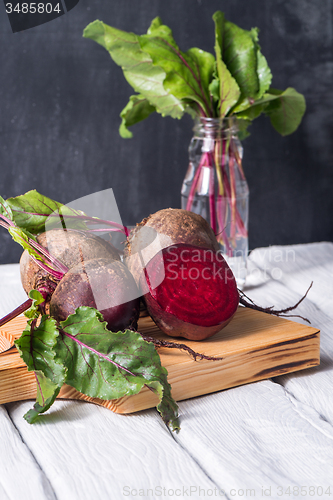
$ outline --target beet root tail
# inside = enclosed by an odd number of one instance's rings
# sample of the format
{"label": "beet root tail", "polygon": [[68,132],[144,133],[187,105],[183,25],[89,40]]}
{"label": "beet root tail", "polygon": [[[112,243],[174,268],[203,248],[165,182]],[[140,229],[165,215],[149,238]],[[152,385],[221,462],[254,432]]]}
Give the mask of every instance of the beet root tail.
{"label": "beet root tail", "polygon": [[220,357],[209,356],[202,353],[198,353],[185,344],[181,343],[171,342],[154,338],[154,337],[144,335],[140,332],[138,332],[142,337],[145,341],[153,343],[156,348],[162,347],[167,348],[173,348],[185,351],[196,361],[198,357],[201,361],[203,359],[215,361],[224,359]]}
{"label": "beet root tail", "polygon": [[282,317],[297,317],[304,320],[310,324],[310,321],[306,318],[305,318],[300,315],[292,314],[287,314],[296,309],[307,296],[309,291],[314,283],[312,281],[306,292],[297,303],[292,306],[282,309],[278,310],[274,309],[274,306],[267,307],[263,307],[259,306],[252,301],[243,291],[239,290],[240,300],[239,298],[239,303],[246,307],[262,312]]}

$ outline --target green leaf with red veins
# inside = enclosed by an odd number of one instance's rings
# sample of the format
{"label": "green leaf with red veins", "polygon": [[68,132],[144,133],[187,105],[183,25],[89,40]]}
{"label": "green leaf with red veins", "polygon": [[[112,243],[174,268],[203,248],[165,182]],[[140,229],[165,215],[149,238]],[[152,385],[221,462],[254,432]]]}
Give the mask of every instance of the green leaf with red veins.
{"label": "green leaf with red veins", "polygon": [[[24,194],[13,198],[8,198],[6,201],[12,211],[14,222],[22,229],[24,229],[34,234],[38,234],[45,231],[45,223],[48,222],[48,229],[51,228],[52,222],[50,218],[50,214],[59,214],[59,216],[55,217],[55,225],[59,226],[60,219],[60,215],[82,215],[82,212],[76,211],[39,193],[35,190],[31,190]],[[80,229],[84,229],[87,227],[80,221],[66,219],[66,227],[76,227]]]}
{"label": "green leaf with red veins", "polygon": [[122,68],[126,79],[136,92],[143,95],[156,110],[164,116],[170,116],[174,118],[181,118],[184,113],[186,105],[165,89],[163,84],[166,74],[162,68],[154,65],[148,54],[142,51],[139,41],[139,37],[133,33],[126,32],[109,26],[100,21],[96,20],[85,28],[83,36],[92,39],[104,47],[109,53],[114,62]]}
{"label": "green leaf with red veins", "polygon": [[164,81],[164,88],[178,99],[182,101],[187,100],[196,102],[204,115],[211,116],[212,112],[208,87],[214,71],[215,59],[213,55],[200,49],[194,48],[190,49],[185,53],[180,50],[173,37],[171,29],[164,24],[154,28],[152,35],[141,35],[139,38],[141,49],[150,56],[155,66],[162,67],[166,74]]}
{"label": "green leaf with red veins", "polygon": [[190,56],[195,65],[196,69],[200,76],[200,81],[203,89],[206,91],[213,78],[213,74],[215,69],[215,57],[210,53],[198,48],[194,47],[186,51],[186,56]]}
{"label": "green leaf with red veins", "polygon": [[148,35],[154,35],[155,30],[158,30],[163,24],[161,18],[158,16],[152,20],[147,32]]}
{"label": "green leaf with red veins", "polygon": [[135,91],[142,95],[153,108],[149,108],[145,101],[138,98],[136,110],[131,100],[122,113],[123,122],[120,127],[120,134],[124,137],[132,137],[128,127],[130,122],[137,123],[150,114],[154,109],[163,115],[180,119],[186,111],[194,118],[199,116],[214,117],[225,117],[233,114],[242,119],[242,129],[239,134],[240,139],[248,135],[247,128],[251,121],[267,110],[270,115],[273,126],[284,135],[296,129],[305,107],[297,96],[296,116],[290,117],[289,113],[285,114],[286,122],[282,123],[283,117],[280,111],[291,103],[291,97],[288,90],[278,103],[268,104],[267,95],[270,91],[272,76],[270,69],[259,45],[258,29],[245,30],[225,19],[222,11],[216,11],[213,16],[215,24],[215,56],[195,47],[183,53],[174,40],[171,29],[157,17],[153,20],[146,34],[141,36],[113,28],[97,20],[87,26],[83,36],[93,39],[107,49],[115,62],[122,67],[125,77]]}
{"label": "green leaf with red veins", "polygon": [[49,317],[44,315],[41,319],[40,323],[37,327],[37,320],[33,319],[29,320],[26,327],[21,336],[15,343],[21,357],[27,366],[28,371],[40,371],[57,386],[61,387],[65,381],[65,370],[61,362],[60,365],[55,358],[55,353],[54,349],[57,343],[57,338],[59,334],[55,320]]}
{"label": "green leaf with red veins", "polygon": [[128,103],[125,107],[120,114],[122,121],[119,130],[121,137],[126,138],[131,138],[133,134],[127,128],[143,120],[156,110],[149,102],[145,97],[139,94],[140,95],[132,95]]}
{"label": "green leaf with red veins", "polygon": [[60,387],[44,376],[42,372],[35,372],[36,381],[37,385],[37,395],[36,402],[33,408],[28,411],[24,416],[26,421],[31,424],[35,423],[39,415],[47,411],[51,407],[54,402],[60,391]]}
{"label": "green leaf with red veins", "polygon": [[[37,387],[37,400],[34,406],[24,417],[30,423],[35,422],[39,414],[45,412],[50,408],[59,392],[65,380],[65,375],[66,371],[62,364],[58,364],[55,360],[55,353],[54,349],[59,334],[55,320],[51,319],[46,316],[42,316],[39,326],[36,326],[37,318],[30,319],[20,338],[14,341],[21,357],[26,364],[29,371],[35,371]],[[36,306],[40,298],[37,291],[33,298]]]}
{"label": "green leaf with red veins", "polygon": [[11,221],[13,220],[13,217],[12,212],[10,206],[7,202],[8,201],[4,200],[0,195],[0,215],[2,215],[4,216]]}
{"label": "green leaf with red veins", "polygon": [[[234,108],[233,112],[240,116],[239,113],[243,113],[242,116],[252,120],[259,116],[263,110],[262,105],[259,112],[259,105],[253,113],[251,108],[257,105],[257,101],[261,99],[265,93],[269,90],[271,84],[272,78],[272,74],[266,59],[261,52],[259,41],[259,30],[256,28],[252,28],[251,33],[250,31],[253,40],[256,51],[257,57],[257,73],[259,81],[259,90],[255,98],[255,103],[251,97],[247,97],[242,100],[236,108]],[[246,114],[247,110],[249,112]]]}
{"label": "green leaf with red veins", "polygon": [[33,319],[38,318],[41,314],[39,309],[39,305],[43,303],[44,299],[41,293],[37,290],[30,290],[29,294],[29,298],[33,301],[29,309],[24,312],[24,315],[29,319]]}
{"label": "green leaf with red veins", "polygon": [[[53,269],[47,259],[40,255],[36,249],[34,248],[29,240],[37,240],[34,236],[26,230],[13,226],[9,226],[8,230],[14,241],[21,245],[23,249],[28,251],[29,255],[30,255],[37,260],[48,267],[48,269]],[[57,271],[59,272],[59,280],[62,276],[61,271]]]}
{"label": "green leaf with red veins", "polygon": [[148,387],[159,397],[160,401],[157,408],[165,422],[176,431],[179,427],[176,402],[171,398],[171,389],[167,379],[167,371],[161,364],[160,358],[153,344],[145,341],[139,333],[129,330],[122,332],[112,332],[108,331],[100,313],[93,308],[85,307],[80,307],[64,321],[60,323],[61,328],[56,349],[57,353],[56,360],[67,368],[66,383],[81,392],[89,396],[110,400],[139,393],[144,386]]}
{"label": "green leaf with red veins", "polygon": [[240,95],[240,89],[236,81],[231,74],[222,58],[224,25],[224,14],[220,11],[218,11],[212,16],[215,23],[215,42],[216,64],[219,87],[219,116],[223,117],[227,115],[231,108],[235,106],[239,99]]}
{"label": "green leaf with red veins", "polygon": [[266,58],[264,56],[261,52],[260,47],[258,42],[259,38],[258,34],[259,30],[254,27],[251,32],[256,45],[257,51],[257,72],[259,80],[259,91],[255,99],[260,99],[264,94],[270,87],[272,80],[272,74],[267,62]]}
{"label": "green leaf with red veins", "polygon": [[278,132],[283,136],[291,134],[298,128],[306,109],[305,97],[292,88],[287,88],[285,91],[270,89],[268,93],[264,95],[263,100],[268,103],[264,110],[264,111],[270,118],[271,123],[276,130]]}
{"label": "green leaf with red veins", "polygon": [[228,21],[225,21],[222,37],[223,48],[222,55],[223,60],[231,74],[235,79],[241,91],[241,99],[250,98],[255,99],[260,89],[260,84],[257,72],[257,47],[251,32],[243,29]]}

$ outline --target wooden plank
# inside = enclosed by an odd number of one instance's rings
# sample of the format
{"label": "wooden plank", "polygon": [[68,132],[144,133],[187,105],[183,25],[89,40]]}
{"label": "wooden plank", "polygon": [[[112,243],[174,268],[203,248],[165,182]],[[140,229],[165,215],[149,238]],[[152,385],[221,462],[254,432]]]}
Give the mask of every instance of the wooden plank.
{"label": "wooden plank", "polygon": [[[181,420],[181,430],[174,438],[197,462],[202,470],[209,471],[209,476],[217,487],[228,492],[227,498],[247,499],[294,500],[300,499],[296,487],[307,486],[306,493],[303,498],[311,500],[310,486],[322,485],[324,492],[332,485],[333,469],[333,427],[308,405],[305,405],[294,399],[280,384],[267,380],[246,386],[242,386],[205,397],[180,402]],[[321,492],[312,487],[312,493],[319,500]],[[241,489],[244,495],[238,495],[234,492]],[[250,495],[250,489],[255,489],[255,494]],[[307,377],[311,377],[313,372],[309,370]],[[287,495],[289,486],[291,494]],[[266,495],[261,492],[266,489]],[[314,377],[318,375],[315,370]]]}
{"label": "wooden plank", "polygon": [[[198,485],[204,490],[214,491],[215,484],[210,480],[209,476],[173,438],[162,421],[157,411],[149,410],[132,415],[120,415],[91,404],[82,404],[76,401],[57,400],[50,411],[41,418],[37,424],[29,425],[22,416],[32,407],[32,402],[12,403],[9,407],[11,417],[16,427],[52,486],[56,500],[130,500],[177,500],[185,497],[168,493],[177,491],[182,493],[184,488],[188,493],[190,485]],[[17,489],[21,486],[21,494],[11,495],[9,500],[54,500],[46,495],[38,495],[39,491],[33,496],[26,495],[27,486],[18,479],[18,471],[12,467],[10,477]],[[199,497],[192,492],[190,500],[194,500]],[[1,479],[6,474],[2,471]],[[2,453],[5,463],[5,452]],[[16,462],[20,462],[20,455]]]}
{"label": "wooden plank", "polygon": [[10,348],[14,346],[14,340],[20,337],[26,323],[25,318],[22,316],[13,319],[7,324],[0,328],[0,355],[4,352],[9,350]]}
{"label": "wooden plank", "polygon": [[[159,348],[162,364],[168,369],[168,379],[172,387],[173,397],[178,401],[240,385],[308,368],[319,364],[320,333],[318,329],[277,317],[240,307],[232,322],[220,332],[206,341],[195,342],[186,340],[185,344],[194,350],[209,356],[222,357],[224,359],[215,361],[203,360],[194,361],[186,352],[175,349]],[[23,362],[19,357],[17,352],[14,348],[0,355],[0,404],[19,400],[35,398],[36,392],[34,374],[28,372]],[[83,399],[106,407],[117,413],[130,413],[156,406],[157,398],[152,392],[145,388],[137,395],[120,398],[116,400],[108,401],[88,397],[65,385],[58,396],[65,399]],[[141,317],[139,321],[139,330],[144,334],[154,336],[160,339],[172,340],[161,332],[149,317]],[[25,327],[25,317],[19,317],[6,325],[6,331],[17,338]]]}
{"label": "wooden plank", "polygon": [[14,344],[14,339],[12,335],[8,332],[1,332],[0,337],[0,354],[10,349]]}
{"label": "wooden plank", "polygon": [[[300,304],[295,313],[307,318],[311,321],[311,325],[320,328],[321,361],[320,367],[294,375],[285,374],[274,379],[277,383],[282,384],[287,392],[292,394],[297,400],[316,411],[322,418],[333,425],[333,400],[330,396],[333,392],[332,362],[333,358],[333,309],[332,305],[333,287],[333,243],[323,242],[284,247],[280,246],[258,249],[251,252],[249,260],[249,273],[246,292],[254,302],[264,307],[273,305],[278,309],[287,307],[299,300],[304,294],[312,280],[313,285],[306,299]],[[281,272],[274,275],[279,275],[281,279],[269,279],[275,269]]]}
{"label": "wooden plank", "polygon": [[[0,500],[32,500],[36,499],[45,500],[58,500],[53,493],[47,474],[45,474],[44,467],[41,467],[41,462],[37,462],[35,457],[10,417],[5,407],[0,406],[0,440],[1,444],[0,463]],[[44,449],[44,446],[39,447]],[[22,417],[25,424],[27,424]]]}

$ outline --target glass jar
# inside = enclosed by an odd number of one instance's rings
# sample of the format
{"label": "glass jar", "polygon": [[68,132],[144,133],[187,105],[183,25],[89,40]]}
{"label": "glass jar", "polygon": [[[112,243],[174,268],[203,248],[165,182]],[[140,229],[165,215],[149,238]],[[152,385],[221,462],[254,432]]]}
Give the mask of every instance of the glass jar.
{"label": "glass jar", "polygon": [[249,203],[249,190],[242,166],[243,149],[238,136],[237,119],[233,117],[221,119],[217,118],[201,118],[196,120],[193,130],[194,132],[189,148],[189,166],[182,186],[181,197],[181,205],[183,209],[189,210],[201,215],[210,223],[219,243],[220,250],[234,273],[239,289],[244,286],[246,275],[246,267],[248,252],[248,225]]}

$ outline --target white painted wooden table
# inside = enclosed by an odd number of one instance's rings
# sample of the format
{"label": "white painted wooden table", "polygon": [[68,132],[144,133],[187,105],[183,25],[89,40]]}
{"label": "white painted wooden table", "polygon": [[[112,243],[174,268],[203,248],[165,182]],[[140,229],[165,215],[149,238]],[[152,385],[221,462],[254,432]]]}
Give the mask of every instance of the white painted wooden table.
{"label": "white painted wooden table", "polygon": [[[31,401],[0,405],[0,500],[42,500],[47,499],[70,500],[116,500],[124,498],[210,498],[333,499],[333,243],[318,243],[306,245],[257,249],[250,254],[249,271],[245,292],[260,305],[282,308],[297,302],[313,280],[314,284],[308,296],[299,308],[299,313],[311,320],[312,325],[321,329],[321,366],[305,371],[247,385],[180,403],[181,429],[180,434],[170,434],[155,409],[128,416],[115,414],[104,408],[77,401],[57,401],[39,424],[29,425],[22,416],[32,405]],[[18,264],[0,266],[0,316],[10,311],[26,298],[19,281]]]}

